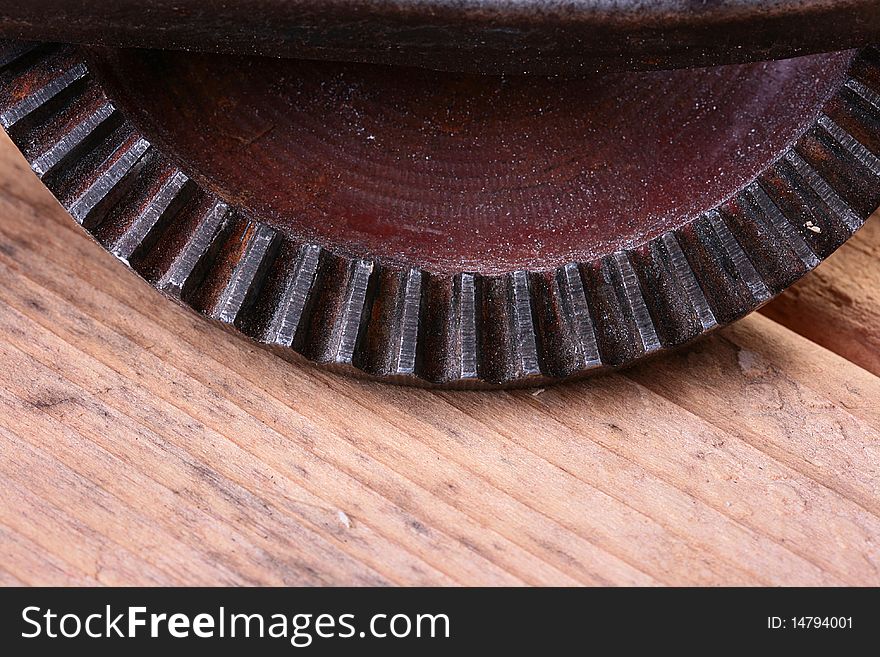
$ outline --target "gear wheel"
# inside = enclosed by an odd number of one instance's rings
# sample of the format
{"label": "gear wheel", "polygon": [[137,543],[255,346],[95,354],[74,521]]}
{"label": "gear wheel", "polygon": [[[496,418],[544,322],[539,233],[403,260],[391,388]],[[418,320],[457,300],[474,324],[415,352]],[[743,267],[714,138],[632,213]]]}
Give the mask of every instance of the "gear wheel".
{"label": "gear wheel", "polygon": [[529,263],[504,255],[497,266],[468,267],[458,258],[445,267],[428,258],[381,255],[291,226],[272,212],[254,209],[172,149],[162,147],[166,134],[153,135],[119,95],[113,67],[83,47],[6,42],[0,51],[0,121],[42,180],[79,224],[107,249],[169,297],[292,358],[398,383],[467,387],[538,385],[632,363],[747,315],[819,264],[857,230],[880,202],[880,54],[873,47],[845,58],[845,75],[832,81],[833,91],[812,114],[808,125],[764,168],[720,203],[629,243],[609,243],[605,252],[574,249],[571,261]]}

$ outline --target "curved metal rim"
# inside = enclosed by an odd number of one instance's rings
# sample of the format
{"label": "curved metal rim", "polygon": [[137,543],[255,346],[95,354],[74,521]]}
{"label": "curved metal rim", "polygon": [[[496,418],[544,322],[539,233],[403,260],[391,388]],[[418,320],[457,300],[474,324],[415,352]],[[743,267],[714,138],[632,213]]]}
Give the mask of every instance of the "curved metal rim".
{"label": "curved metal rim", "polygon": [[8,80],[0,110],[0,122],[27,158],[31,166],[76,221],[109,250],[166,295],[288,357],[398,383],[468,387],[540,385],[628,364],[681,344],[750,313],[819,264],[856,231],[880,203],[880,51],[867,48],[854,60],[843,86],[822,110],[818,120],[781,158],[731,199],[682,227],[636,247],[587,262],[570,263],[550,271],[516,271],[490,276],[464,272],[448,276],[369,259],[352,258],[316,244],[296,243],[201,189],[142,136],[105,97],[76,47],[5,42],[0,49],[0,69]]}
{"label": "curved metal rim", "polygon": [[112,13],[101,3],[44,0],[40,3],[0,0],[0,35],[6,38],[67,42],[105,46],[184,50],[377,63],[488,73],[577,74],[595,69],[692,67],[765,60],[865,46],[880,40],[880,7],[875,0],[723,0],[699,3],[687,0],[536,0],[529,2],[504,0],[262,0],[258,3],[198,0],[114,0]]}

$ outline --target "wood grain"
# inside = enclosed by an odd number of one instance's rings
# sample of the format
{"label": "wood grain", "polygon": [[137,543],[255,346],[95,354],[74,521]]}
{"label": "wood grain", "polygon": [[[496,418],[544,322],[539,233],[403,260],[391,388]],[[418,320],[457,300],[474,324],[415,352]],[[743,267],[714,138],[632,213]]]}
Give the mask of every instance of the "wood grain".
{"label": "wood grain", "polygon": [[376,584],[497,585],[880,584],[880,327],[880,230],[876,219],[816,272],[765,310],[688,348],[625,372],[542,390],[502,392],[432,392],[353,380],[287,362],[163,299],[78,231],[4,136],[0,154],[0,584]]}
{"label": "wood grain", "polygon": [[810,276],[803,279],[766,307],[763,312],[775,321],[835,352],[880,377],[880,263],[880,221],[869,221],[857,237],[841,247],[840,253]]}

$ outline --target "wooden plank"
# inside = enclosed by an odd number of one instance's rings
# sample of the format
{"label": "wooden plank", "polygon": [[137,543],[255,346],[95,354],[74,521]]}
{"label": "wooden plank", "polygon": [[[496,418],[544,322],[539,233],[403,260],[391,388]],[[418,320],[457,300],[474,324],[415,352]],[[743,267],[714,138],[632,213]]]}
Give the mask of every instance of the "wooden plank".
{"label": "wooden plank", "polygon": [[0,568],[0,586],[20,586],[49,580],[65,586],[91,586],[95,580],[41,547],[18,532],[4,525],[0,525],[0,543],[3,547],[4,558]]}
{"label": "wooden plank", "polygon": [[[0,584],[489,584],[879,584],[880,463],[880,381],[869,365],[880,349],[853,347],[880,307],[868,286],[861,288],[859,319],[811,335],[805,326],[754,316],[693,346],[623,373],[541,390],[502,392],[434,392],[353,380],[285,361],[165,300],[77,230],[5,138],[0,146],[0,509]],[[856,258],[867,281],[880,276],[878,261],[859,255],[880,247],[876,222],[812,276],[834,271],[832,285],[855,290],[846,258]],[[789,317],[800,318],[796,299],[784,299]]]}
{"label": "wooden plank", "polygon": [[858,233],[811,275],[798,282],[762,311],[765,315],[816,343],[829,349],[875,374],[880,376],[880,257],[880,220],[875,216],[864,225]]}

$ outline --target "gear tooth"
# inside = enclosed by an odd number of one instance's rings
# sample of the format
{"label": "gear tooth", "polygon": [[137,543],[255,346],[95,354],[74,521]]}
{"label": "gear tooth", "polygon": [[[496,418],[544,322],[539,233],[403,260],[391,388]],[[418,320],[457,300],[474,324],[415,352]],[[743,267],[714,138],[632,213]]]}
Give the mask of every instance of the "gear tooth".
{"label": "gear tooth", "polygon": [[667,233],[631,251],[629,257],[641,288],[645,290],[644,301],[652,318],[659,341],[665,346],[674,346],[694,337],[716,325],[715,320],[673,235]]}
{"label": "gear tooth", "polygon": [[294,348],[308,359],[319,363],[346,366],[351,365],[362,340],[364,325],[370,314],[378,268],[373,261],[365,259],[352,259],[325,251],[319,262],[314,285],[315,293],[310,305],[307,324],[295,341]]}
{"label": "gear tooth", "polygon": [[417,366],[418,342],[419,338],[422,295],[423,274],[420,270],[413,268],[407,271],[405,286],[397,317],[397,324],[400,337],[396,353],[396,365],[393,374],[398,375],[415,375]]}
{"label": "gear tooth", "polygon": [[383,267],[378,273],[376,279],[375,301],[371,304],[371,313],[364,331],[362,346],[354,362],[355,366],[370,374],[378,376],[406,377],[415,375],[421,300],[422,272],[417,269],[393,268]]}
{"label": "gear tooth", "polygon": [[515,380],[537,377],[541,374],[528,279],[525,271],[517,271],[500,276],[481,276],[476,279],[480,310],[479,314],[477,368],[480,378],[495,384],[502,384]]}
{"label": "gear tooth", "polygon": [[626,253],[621,251],[580,266],[580,272],[594,324],[597,342],[603,363],[612,366],[619,366],[632,359],[652,353],[662,346],[652,319],[644,300],[638,279]]}
{"label": "gear tooth", "polygon": [[479,378],[478,369],[479,340],[478,331],[479,322],[478,317],[479,308],[477,276],[470,273],[462,273],[456,276],[454,288],[455,328],[456,361],[458,378],[465,381],[474,381]]}
{"label": "gear tooth", "polygon": [[291,243],[287,248],[291,251],[290,255],[285,254],[284,259],[288,262],[292,262],[292,266],[278,268],[277,276],[271,277],[278,282],[269,288],[278,291],[268,294],[269,302],[265,311],[267,316],[271,316],[261,337],[267,343],[284,347],[292,347],[309,311],[309,302],[313,295],[318,268],[322,255],[322,249],[318,245],[312,244],[295,245]]}
{"label": "gear tooth", "polygon": [[615,276],[616,268],[612,255],[601,259],[579,264],[579,270],[591,316],[599,353],[604,364],[611,367],[617,367],[637,357],[642,351],[641,340],[635,328],[625,314],[625,307],[621,305]]}
{"label": "gear tooth", "polygon": [[753,300],[758,303],[764,302],[771,297],[771,291],[754,266],[748,255],[734,236],[718,210],[710,210],[705,216],[717,238],[717,243],[725,257],[732,267],[731,271],[734,277],[745,284],[750,292]]}
{"label": "gear tooth", "polygon": [[11,129],[14,125],[38,109],[88,75],[88,70],[83,62],[74,63],[59,72],[50,68],[31,69],[20,79],[21,89],[14,95],[22,95],[20,99],[5,108],[0,114],[0,125],[7,130]]}
{"label": "gear tooth", "polygon": [[[580,317],[575,309],[578,301],[571,296],[580,294],[585,309],[586,305],[576,266],[572,265],[577,281],[575,290],[570,289],[565,267],[555,270],[532,273],[529,278],[538,342],[541,346],[543,369],[548,376],[557,377],[569,376],[595,366],[598,353],[595,349],[595,337],[592,330],[592,324],[587,311],[587,318]],[[584,327],[588,330],[586,346],[579,329]]]}
{"label": "gear tooth", "polygon": [[479,378],[494,384],[504,384],[514,380],[523,381],[541,376],[537,339],[532,312],[528,278],[525,271],[517,271],[500,276],[481,276],[476,279],[479,313],[477,356],[477,367]]}
{"label": "gear tooth", "polygon": [[104,94],[99,84],[90,75],[70,85],[21,119],[10,129],[10,134],[22,147],[22,151],[39,177],[43,177],[53,172],[56,167],[79,159],[82,155],[108,137],[124,120]]}
{"label": "gear tooth", "polygon": [[[717,211],[720,218],[740,247],[770,295],[780,292],[806,273],[809,269],[788,240],[780,234],[747,192],[742,192],[723,204]],[[756,288],[752,288],[756,300],[760,299],[765,292]]]}
{"label": "gear tooth", "polygon": [[875,110],[880,111],[880,93],[871,88],[854,78],[849,78],[844,85],[852,92]]}
{"label": "gear tooth", "polygon": [[329,362],[332,345],[331,328],[335,323],[338,313],[338,307],[342,302],[344,290],[339,281],[347,279],[350,262],[346,259],[324,249],[319,255],[308,305],[304,310],[295,333],[292,347],[307,359],[316,362]]}
{"label": "gear tooth", "polygon": [[[714,316],[719,324],[727,324],[745,315],[759,303],[751,287],[758,289],[758,299],[769,298],[769,291],[761,288],[757,274],[751,275],[747,266],[743,272],[739,266],[748,259],[739,247],[732,235],[721,226],[722,235],[726,234],[727,242],[722,241],[708,215],[704,215],[692,223],[674,232],[681,250],[690,266]],[[738,257],[739,263],[733,257]]]}
{"label": "gear tooth", "polygon": [[157,234],[168,222],[172,221],[193,190],[186,175],[174,168],[164,171],[158,183],[158,187],[133,216],[119,235],[107,245],[108,249],[120,259],[131,262],[136,254],[150,247]]}
{"label": "gear tooth", "polygon": [[875,158],[880,152],[880,95],[868,89],[850,77],[837,96],[831,99],[824,108],[825,115],[844,132],[870,152]]}
{"label": "gear tooth", "polygon": [[534,307],[535,327],[542,350],[542,360],[546,374],[556,377],[563,377],[585,368],[584,360],[567,316],[555,271],[531,272],[529,283]]}
{"label": "gear tooth", "polygon": [[348,276],[344,286],[344,294],[339,306],[331,334],[330,348],[326,356],[330,362],[338,364],[352,364],[357,350],[361,342],[360,338],[370,311],[373,298],[371,282],[375,281],[378,268],[372,260],[364,259],[355,259],[350,262],[347,272]]}
{"label": "gear tooth", "polygon": [[[853,233],[847,220],[827,204],[818,193],[800,175],[788,160],[782,159],[762,174],[757,181],[759,186],[809,247],[812,252],[821,260],[827,257]],[[838,199],[839,204],[846,206]]]}
{"label": "gear tooth", "polygon": [[818,181],[818,185],[823,185],[829,188],[848,206],[852,209],[854,231],[880,204],[880,180],[875,172],[834,138],[821,123],[817,122],[816,126],[801,137],[790,152],[795,154],[815,172],[815,176],[809,174],[803,175],[815,186],[814,176]]}
{"label": "gear tooth", "polygon": [[648,308],[639,282],[626,251],[619,251],[612,255],[617,274],[621,303],[624,308],[624,313],[629,316],[637,331],[645,354],[647,355],[659,350],[662,346]]}
{"label": "gear tooth", "polygon": [[510,303],[512,348],[515,355],[514,366],[514,377],[519,378],[535,377],[541,375],[538,341],[533,314],[531,293],[528,276],[525,271],[520,270],[512,273],[509,279],[511,303]]}
{"label": "gear tooth", "polygon": [[824,114],[819,117],[818,122],[821,127],[832,137],[834,141],[869,170],[875,176],[880,178],[880,159],[867,147],[860,142],[852,135],[835,122],[830,116]]}
{"label": "gear tooth", "polygon": [[108,124],[116,111],[111,103],[105,102],[97,108],[59,134],[41,154],[33,159],[31,166],[34,172],[41,178],[49,173],[76,150],[81,147],[103,127]]}
{"label": "gear tooth", "polygon": [[197,280],[188,281],[184,289],[183,299],[199,312],[210,317],[216,317],[222,304],[223,296],[234,276],[235,271],[249,242],[249,238],[255,229],[254,223],[244,218],[237,212],[230,209],[223,220],[224,227],[215,238],[215,242],[208,250],[210,257],[206,254],[200,264],[201,274]]}
{"label": "gear tooth", "polygon": [[569,325],[569,330],[573,336],[573,341],[581,355],[584,367],[589,369],[602,366],[603,362],[600,354],[594,322],[590,309],[580,269],[576,263],[569,263],[558,270],[557,280],[559,286],[560,306],[566,314],[566,320]]}
{"label": "gear tooth", "polygon": [[423,298],[419,329],[419,338],[417,342],[416,374],[428,383],[438,384],[457,379],[458,375],[456,364],[455,333],[454,282],[453,277],[429,272],[424,272],[422,279],[422,294]]}
{"label": "gear tooth", "polygon": [[494,384],[500,383],[510,378],[513,367],[510,345],[510,324],[508,320],[508,287],[505,276],[493,276],[477,275],[474,279],[474,292],[476,312],[476,363],[478,376],[481,380]]}
{"label": "gear tooth", "polygon": [[662,243],[668,265],[677,283],[677,288],[683,292],[702,330],[707,331],[716,327],[718,322],[697,279],[696,275],[683,251],[675,233],[671,231],[662,235],[660,239]]}
{"label": "gear tooth", "polygon": [[799,153],[792,149],[785,155],[785,160],[793,169],[802,184],[809,188],[811,195],[819,199],[823,207],[827,208],[835,218],[846,225],[850,234],[854,233],[863,224],[864,219],[860,218],[856,210],[848,204],[813,166],[804,159]]}
{"label": "gear tooth", "polygon": [[276,232],[264,224],[252,222],[247,226],[238,251],[233,255],[237,260],[225,285],[217,301],[210,314],[211,317],[227,324],[237,324],[243,314],[248,311],[263,282],[266,272],[273,259],[278,239]]}
{"label": "gear tooth", "polygon": [[230,211],[227,205],[220,201],[213,200],[207,207],[201,206],[197,207],[198,217],[192,230],[182,239],[182,244],[176,252],[167,267],[159,278],[157,284],[158,288],[176,297],[186,299],[193,288],[198,286],[205,271],[210,265],[217,251],[225,229],[229,226]]}
{"label": "gear tooth", "polygon": [[473,274],[465,273],[453,276],[433,273],[422,273],[422,299],[416,361],[416,374],[425,381],[436,384],[453,383],[466,387],[476,381],[476,323],[475,278]]}
{"label": "gear tooth", "polygon": [[399,281],[398,286],[400,290],[396,296],[396,301],[394,311],[394,338],[391,342],[391,361],[388,373],[392,376],[414,376],[416,373],[421,310],[423,275],[420,269],[410,268],[399,273],[397,277]]}
{"label": "gear tooth", "polygon": [[136,134],[132,134],[120,144],[86,181],[84,188],[69,205],[68,210],[76,221],[87,228],[92,228],[98,224],[105,214],[102,210],[109,210],[117,199],[124,195],[131,181],[135,178],[146,162],[145,156],[150,148],[150,142]]}
{"label": "gear tooth", "polygon": [[375,303],[371,304],[369,317],[366,317],[361,347],[353,359],[353,365],[366,373],[377,376],[389,375],[393,368],[396,331],[395,321],[400,297],[405,288],[403,277],[405,271],[399,268],[383,267],[376,272],[375,292]]}
{"label": "gear tooth", "polygon": [[[761,235],[756,236],[758,240],[765,235],[773,235],[773,239],[768,246],[769,252],[765,254],[764,263],[765,271],[775,266],[773,262],[773,253],[779,253],[783,250],[787,250],[799,259],[805,269],[801,273],[816,267],[820,261],[800,232],[799,233],[757,181],[747,186],[740,196],[740,205],[750,221],[760,227]],[[740,227],[744,231],[748,221],[742,221]]]}

